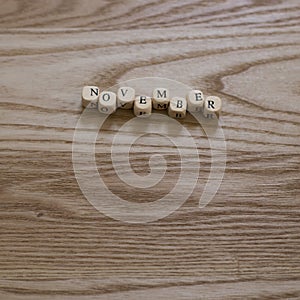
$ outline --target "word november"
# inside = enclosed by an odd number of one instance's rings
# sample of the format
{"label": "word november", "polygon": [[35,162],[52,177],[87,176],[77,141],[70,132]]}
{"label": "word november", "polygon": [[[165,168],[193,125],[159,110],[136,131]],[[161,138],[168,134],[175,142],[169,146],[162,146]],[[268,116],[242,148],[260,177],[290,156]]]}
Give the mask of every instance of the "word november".
{"label": "word november", "polygon": [[107,114],[111,114],[115,112],[117,108],[126,109],[133,109],[134,114],[137,116],[149,116],[152,112],[152,108],[156,110],[168,110],[169,117],[178,118],[184,118],[187,111],[192,112],[202,112],[206,118],[218,118],[220,114],[222,105],[221,98],[214,96],[209,96],[204,99],[203,93],[199,90],[191,90],[186,96],[186,98],[180,97],[170,97],[169,89],[161,88],[154,88],[152,97],[144,96],[136,96],[134,88],[128,87],[120,87],[116,93],[109,91],[102,91],[100,94],[100,89],[96,86],[84,86],[82,92],[82,103],[83,107],[97,108],[102,113]]}

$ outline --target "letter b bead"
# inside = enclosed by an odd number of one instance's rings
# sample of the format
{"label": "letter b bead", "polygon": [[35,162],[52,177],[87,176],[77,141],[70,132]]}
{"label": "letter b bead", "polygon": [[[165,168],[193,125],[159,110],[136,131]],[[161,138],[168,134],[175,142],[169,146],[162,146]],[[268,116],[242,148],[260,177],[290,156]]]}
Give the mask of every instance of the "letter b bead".
{"label": "letter b bead", "polygon": [[116,110],[117,102],[116,98],[116,94],[112,92],[108,91],[104,91],[100,93],[99,97],[98,106],[98,110],[102,113],[107,114],[111,114],[115,112]]}
{"label": "letter b bead", "polygon": [[173,97],[170,102],[168,112],[169,116],[175,118],[185,118],[186,114],[187,104],[186,99],[179,97]]}

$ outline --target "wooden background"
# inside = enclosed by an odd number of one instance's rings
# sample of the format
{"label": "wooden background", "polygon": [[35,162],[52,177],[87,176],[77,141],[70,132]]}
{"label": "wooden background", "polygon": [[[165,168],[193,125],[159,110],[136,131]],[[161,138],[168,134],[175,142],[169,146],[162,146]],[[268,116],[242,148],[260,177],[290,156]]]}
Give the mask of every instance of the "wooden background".
{"label": "wooden background", "polygon": [[[0,299],[255,299],[300,299],[300,209],[299,184],[300,62],[300,1],[218,1],[169,1],[65,1],[1,0],[0,5],[0,93],[1,97],[0,174],[1,185],[0,210]],[[84,84],[95,84],[104,89],[129,78],[156,76],[174,79],[222,98],[224,103],[222,122],[227,144],[227,166],[223,182],[214,200],[204,209],[197,209],[197,202],[209,170],[210,148],[204,143],[199,149],[202,166],[197,187],[183,206],[165,219],[148,224],[127,224],[112,219],[98,212],[83,196],[76,181],[72,165],[72,142],[75,125],[81,113],[80,93]],[[132,117],[130,112],[119,112],[110,117],[97,142],[97,160],[104,169],[101,174],[111,188],[133,201],[132,193],[119,189],[108,154],[104,154],[120,124]],[[142,175],[149,172],[148,164],[150,139],[144,138],[133,147],[131,157],[133,168]],[[170,158],[164,184],[149,192],[151,201],[170,188],[180,169],[175,155]],[[182,123],[198,138],[205,139],[188,118]]]}

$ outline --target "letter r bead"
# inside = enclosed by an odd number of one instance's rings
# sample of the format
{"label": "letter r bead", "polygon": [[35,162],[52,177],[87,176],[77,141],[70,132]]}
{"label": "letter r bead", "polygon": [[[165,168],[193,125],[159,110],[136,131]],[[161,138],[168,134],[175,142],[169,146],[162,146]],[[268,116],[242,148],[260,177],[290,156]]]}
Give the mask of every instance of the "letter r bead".
{"label": "letter r bead", "polygon": [[203,113],[206,118],[214,119],[215,118],[219,118],[222,106],[222,102],[220,98],[216,96],[208,96],[205,100],[204,104]]}

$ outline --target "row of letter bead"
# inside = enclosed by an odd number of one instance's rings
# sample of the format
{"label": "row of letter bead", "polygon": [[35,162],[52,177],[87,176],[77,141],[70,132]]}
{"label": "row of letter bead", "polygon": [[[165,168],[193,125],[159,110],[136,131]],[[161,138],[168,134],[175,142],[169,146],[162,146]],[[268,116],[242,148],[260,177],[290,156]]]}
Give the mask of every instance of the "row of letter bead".
{"label": "row of letter bead", "polygon": [[152,108],[158,110],[168,110],[169,117],[178,118],[184,118],[186,115],[186,111],[193,112],[202,112],[206,118],[212,118],[219,117],[222,105],[220,98],[215,96],[209,96],[204,99],[203,93],[199,90],[192,90],[187,94],[186,98],[178,97],[172,97],[171,99],[168,89],[162,88],[158,88],[154,89],[152,97],[144,96],[136,96],[134,88],[128,87],[120,87],[116,93],[108,91],[104,91],[100,92],[99,88],[95,86],[84,86],[82,93],[82,104],[85,108],[89,105],[91,107],[98,108],[99,111],[105,114],[111,114],[116,111],[117,108],[128,109],[133,109],[135,116],[147,116],[151,114]]}

